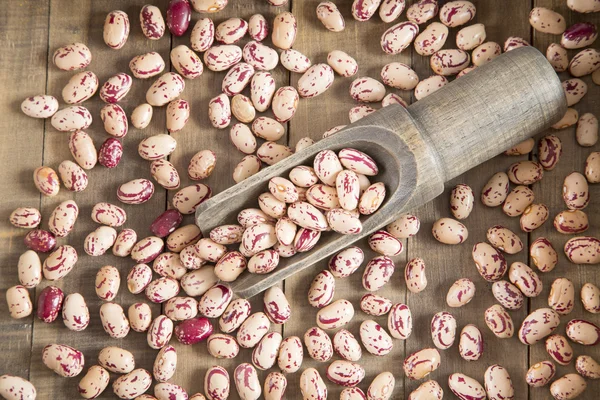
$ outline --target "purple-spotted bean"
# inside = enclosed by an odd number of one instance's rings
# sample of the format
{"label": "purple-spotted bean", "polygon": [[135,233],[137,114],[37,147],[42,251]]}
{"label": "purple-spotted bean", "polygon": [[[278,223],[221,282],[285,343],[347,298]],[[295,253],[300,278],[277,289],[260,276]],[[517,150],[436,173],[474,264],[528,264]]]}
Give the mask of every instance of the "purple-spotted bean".
{"label": "purple-spotted bean", "polygon": [[334,351],[341,357],[346,360],[355,362],[359,361],[362,356],[362,350],[360,345],[358,341],[351,332],[345,329],[341,329],[336,332],[333,338],[332,342]]}
{"label": "purple-spotted bean", "polygon": [[578,373],[585,378],[592,379],[600,379],[600,364],[596,361],[590,356],[585,355],[577,356],[575,367]]}
{"label": "purple-spotted bean", "polygon": [[482,356],[484,349],[484,341],[480,330],[475,325],[469,324],[462,329],[460,334],[459,345],[459,353],[462,358],[467,361],[476,361]]}
{"label": "purple-spotted bean", "polygon": [[373,320],[365,320],[360,326],[360,335],[361,341],[366,350],[370,353],[377,356],[384,356],[393,350],[393,341],[389,334],[385,331],[383,327]]}
{"label": "purple-spotted bean", "polygon": [[133,247],[137,241],[137,236],[136,232],[131,229],[123,229],[117,236],[114,243],[112,251],[114,255],[120,257],[125,257],[129,256]]}
{"label": "purple-spotted bean", "polygon": [[42,352],[42,362],[51,370],[60,376],[69,378],[79,375],[83,369],[84,365],[84,357],[83,353],[76,349],[67,345],[55,344],[51,344],[46,346],[45,346]]}
{"label": "purple-spotted bean", "polygon": [[513,336],[514,332],[514,327],[512,319],[505,309],[501,305],[496,304],[488,308],[485,312],[485,320],[486,324],[495,336],[501,339],[509,338]]}
{"label": "purple-spotted bean", "polygon": [[98,355],[98,361],[101,366],[111,372],[122,374],[126,374],[134,370],[135,366],[135,360],[133,354],[126,350],[118,347],[110,346],[112,347],[106,347],[101,350]]}
{"label": "purple-spotted bean", "polygon": [[467,304],[471,301],[474,296],[476,291],[474,283],[470,279],[466,278],[462,278],[454,282],[448,291],[446,298],[446,303],[451,307],[461,307]]}
{"label": "purple-spotted bean", "polygon": [[465,225],[451,218],[441,218],[434,222],[432,229],[432,233],[434,238],[441,243],[451,245],[462,244],[468,237],[468,231]]}
{"label": "purple-spotted bean", "polygon": [[129,64],[129,68],[135,78],[142,79],[147,79],[159,75],[165,70],[165,62],[158,52],[149,52],[132,58]]}
{"label": "purple-spotted bean", "polygon": [[530,367],[526,375],[526,381],[530,387],[541,387],[547,385],[551,381],[555,374],[556,370],[554,364],[550,361],[543,361],[535,364]]}
{"label": "purple-spotted bean", "polygon": [[267,316],[262,312],[258,312],[249,316],[241,325],[237,333],[236,339],[241,347],[246,348],[252,348],[266,335],[270,328],[271,324]]}
{"label": "purple-spotted bean", "polygon": [[299,337],[295,336],[291,336],[284,339],[283,340],[279,349],[277,362],[280,369],[286,373],[293,373],[299,370],[301,366],[303,358],[303,350],[302,343]]}
{"label": "purple-spotted bean", "polygon": [[548,308],[540,308],[530,313],[525,319],[520,327],[518,335],[521,342],[527,345],[532,345],[543,339],[554,331],[560,322],[560,315],[555,311]]}
{"label": "purple-spotted bean", "polygon": [[566,324],[566,333],[570,340],[576,343],[587,346],[594,346],[600,342],[600,327],[589,321],[581,319],[573,319]]}
{"label": "purple-spotted bean", "polygon": [[308,368],[303,371],[300,377],[300,390],[303,398],[309,400],[326,400],[328,391],[326,386],[318,371],[313,368]]}
{"label": "purple-spotted bean", "polygon": [[520,238],[513,232],[507,228],[499,225],[496,225],[489,228],[486,235],[488,240],[493,246],[502,251],[508,254],[515,254],[523,250],[523,244]]}
{"label": "purple-spotted bean", "polygon": [[550,336],[546,339],[545,346],[546,350],[551,357],[554,361],[561,365],[568,365],[571,361],[573,357],[573,349],[564,336],[555,334]]}
{"label": "purple-spotted bean", "polygon": [[89,368],[87,372],[78,384],[78,391],[81,396],[86,399],[92,399],[96,398],[102,394],[108,385],[110,380],[110,376],[108,371],[99,365],[94,365]]}
{"label": "purple-spotted bean", "polygon": [[419,380],[424,378],[437,369],[440,365],[440,354],[436,348],[425,348],[414,353],[406,357],[403,364],[404,373],[410,380]]}
{"label": "purple-spotted bean", "polygon": [[17,269],[18,269],[18,276],[20,284],[26,288],[34,288],[42,281],[42,263],[37,253],[32,250],[28,250],[19,257]]}
{"label": "purple-spotted bean", "polygon": [[48,95],[37,95],[30,97],[26,98],[21,104],[21,111],[26,115],[33,118],[48,118],[52,116],[57,111],[59,106],[58,101],[55,97]]}
{"label": "purple-spotted bean", "polygon": [[131,329],[137,332],[146,332],[149,328],[152,321],[152,312],[149,305],[145,303],[134,303],[129,307],[128,312],[128,320],[129,320]]}
{"label": "purple-spotted bean", "polygon": [[52,60],[55,66],[64,71],[72,71],[86,68],[90,63],[92,59],[92,55],[88,47],[84,44],[76,42],[59,48],[54,52]]}
{"label": "purple-spotted bean", "polygon": [[550,392],[554,399],[561,400],[569,400],[577,398],[584,392],[587,387],[587,383],[580,375],[573,373],[563,376],[552,383],[550,387]]}

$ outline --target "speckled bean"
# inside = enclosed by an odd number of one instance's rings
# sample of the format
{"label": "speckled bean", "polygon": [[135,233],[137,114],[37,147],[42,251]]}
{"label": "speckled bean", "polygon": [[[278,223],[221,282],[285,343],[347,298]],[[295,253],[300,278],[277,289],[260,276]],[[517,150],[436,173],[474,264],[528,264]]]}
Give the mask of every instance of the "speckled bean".
{"label": "speckled bean", "polygon": [[90,63],[92,59],[92,55],[88,47],[82,43],[75,42],[59,48],[54,52],[52,60],[55,66],[64,71],[72,71],[86,68]]}
{"label": "speckled bean", "polygon": [[530,387],[541,387],[547,385],[555,375],[556,369],[554,365],[551,361],[543,361],[535,364],[530,367],[526,375],[526,381]]}
{"label": "speckled bean", "polygon": [[559,314],[554,310],[547,308],[539,308],[528,315],[523,322],[519,330],[518,336],[522,343],[528,345],[532,345],[543,339],[554,331],[560,322]]}
{"label": "speckled bean", "polygon": [[86,236],[84,243],[84,250],[88,255],[93,256],[101,256],[112,247],[115,242],[117,237],[117,233],[115,229],[111,227],[105,226],[101,226]]}
{"label": "speckled bean", "polygon": [[33,118],[48,118],[52,116],[57,111],[59,106],[58,101],[55,97],[48,95],[37,95],[26,98],[21,104],[21,111],[26,115]]}
{"label": "speckled bean", "polygon": [[485,320],[486,324],[495,336],[501,339],[510,338],[514,335],[514,327],[512,319],[510,315],[502,306],[496,304],[486,309],[485,314]]}
{"label": "speckled bean", "polygon": [[468,232],[466,226],[456,220],[449,218],[442,218],[434,222],[432,229],[432,233],[434,238],[441,243],[452,245],[463,243],[468,237]]}
{"label": "speckled bean", "polygon": [[433,348],[425,348],[414,353],[406,357],[403,364],[404,373],[410,380],[419,380],[424,378],[437,369],[440,365],[440,355],[437,349]]}
{"label": "speckled bean", "polygon": [[584,392],[587,387],[587,383],[580,375],[573,373],[563,376],[552,383],[550,387],[550,392],[554,399],[561,400],[567,400],[574,399]]}
{"label": "speckled bean", "polygon": [[70,346],[58,344],[52,344],[45,346],[42,352],[42,362],[50,369],[60,376],[69,378],[79,375],[83,369],[84,365],[84,356],[82,352]]}
{"label": "speckled bean", "polygon": [[573,357],[573,349],[564,336],[555,334],[550,336],[546,339],[545,346],[547,352],[552,358],[556,362],[561,365],[568,365],[571,361]]}
{"label": "speckled bean", "polygon": [[152,321],[152,312],[149,305],[145,303],[134,303],[129,307],[128,312],[128,320],[129,320],[131,329],[137,332],[146,332],[149,328]]}
{"label": "speckled bean", "polygon": [[99,365],[94,365],[89,368],[87,372],[78,384],[78,391],[81,396],[86,399],[92,399],[96,398],[102,394],[108,385],[110,380],[110,376],[108,371]]}

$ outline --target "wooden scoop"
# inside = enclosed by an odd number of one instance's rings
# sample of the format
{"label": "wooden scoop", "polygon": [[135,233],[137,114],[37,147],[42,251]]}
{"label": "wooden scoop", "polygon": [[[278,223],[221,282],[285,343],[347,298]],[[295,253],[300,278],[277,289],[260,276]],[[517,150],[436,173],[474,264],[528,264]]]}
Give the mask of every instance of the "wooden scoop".
{"label": "wooden scoop", "polygon": [[290,170],[297,165],[312,165],[314,156],[325,148],[337,151],[343,148],[355,148],[366,153],[376,160],[380,173],[371,180],[385,183],[387,192],[386,199],[378,211],[370,216],[362,217],[363,229],[359,235],[343,235],[333,232],[323,232],[320,241],[311,251],[280,259],[279,266],[271,273],[264,275],[244,273],[232,285],[234,292],[242,298],[250,298],[286,278],[347,247],[359,239],[392,222],[401,214],[426,203],[442,193],[445,182],[480,164],[548,127],[561,118],[566,111],[566,99],[558,77],[544,56],[533,47],[524,47],[505,53],[489,63],[452,82],[406,109],[399,105],[388,106],[350,125],[334,135],[322,140],[239,183],[213,197],[199,206],[196,212],[196,223],[206,237],[215,226],[236,222],[236,216],[243,208],[257,208],[259,195],[267,190],[268,181],[275,176],[287,177]]}

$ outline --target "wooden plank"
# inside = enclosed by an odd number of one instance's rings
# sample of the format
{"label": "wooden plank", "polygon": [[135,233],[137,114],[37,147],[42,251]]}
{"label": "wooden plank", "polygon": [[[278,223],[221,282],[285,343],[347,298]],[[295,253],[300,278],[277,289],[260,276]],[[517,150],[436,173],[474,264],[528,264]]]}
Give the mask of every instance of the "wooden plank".
{"label": "wooden plank", "polygon": [[[24,251],[23,238],[29,230],[16,228],[9,224],[8,216],[17,207],[40,207],[40,194],[33,185],[31,175],[42,159],[45,121],[31,118],[20,112],[20,102],[27,97],[45,93],[46,78],[49,1],[24,1],[13,7],[6,7],[0,16],[0,35],[3,39],[5,54],[0,59],[0,70],[7,72],[0,75],[0,85],[7,100],[0,103],[0,111],[4,117],[0,121],[0,157],[4,161],[1,175],[5,193],[18,193],[18,196],[4,196],[0,206],[0,212],[3,216],[0,226],[0,273],[4,277],[0,286],[0,295],[4,300],[6,289],[19,283],[17,272],[17,264],[20,254]],[[32,337],[33,316],[15,321],[9,317],[7,304],[3,299],[0,309],[4,339],[0,345],[3,356],[0,362],[0,368],[3,372],[28,378]],[[33,300],[34,291],[30,290],[30,294]]]}
{"label": "wooden plank", "polygon": [[[380,70],[387,62],[398,61],[410,64],[410,52],[391,57],[384,54],[378,43],[383,32],[391,25],[382,23],[377,14],[368,22],[357,22],[350,14],[352,0],[335,2],[346,21],[346,28],[342,33],[328,32],[315,16],[318,0],[293,1],[293,13],[298,19],[299,32],[294,48],[308,56],[314,64],[327,62],[327,54],[333,50],[343,50],[356,59],[359,66],[358,74],[350,78],[344,78],[336,75],[333,85],[327,92],[315,98],[300,100],[297,113],[290,123],[290,145],[294,147],[300,138],[308,136],[315,140],[321,139],[323,132],[337,125],[349,124],[348,111],[357,104],[349,95],[350,84],[355,78],[368,76],[380,80]],[[284,328],[285,336],[297,335],[301,338],[309,328],[316,325],[316,314],[318,310],[309,305],[306,298],[311,281],[318,272],[327,268],[326,259],[320,263],[290,278],[285,281],[286,295],[292,302],[293,312],[303,318],[293,318]],[[365,239],[357,243],[365,252],[365,260],[362,267],[349,278],[336,279],[336,292],[334,300],[345,299],[353,303],[356,315],[346,328],[360,341],[359,330],[360,324],[367,319],[373,319],[387,329],[387,317],[371,317],[360,310],[359,301],[366,292],[362,286],[361,280],[364,267],[376,254],[370,250]],[[393,352],[384,357],[376,357],[364,350],[360,363],[366,369],[366,375],[359,387],[365,391],[378,372],[391,371],[397,380],[392,398],[404,398],[402,363],[405,354],[403,341],[395,340]],[[406,301],[405,291],[396,289],[403,276],[402,268],[406,261],[406,252],[395,258],[396,269],[391,282],[376,293],[390,299],[395,303]],[[303,367],[316,367],[327,384],[330,398],[337,398],[343,387],[332,383],[325,377],[328,363],[319,363],[305,356]],[[297,393],[299,389],[299,372],[288,378],[288,393]],[[291,85],[295,86],[301,74],[292,74]],[[408,99],[406,94],[387,87],[388,92],[396,92]],[[378,109],[381,104],[375,103],[370,106]],[[336,332],[330,332],[330,337]],[[340,357],[335,355],[334,360]]]}
{"label": "wooden plank", "polygon": [[[124,146],[123,160],[117,168],[110,170],[99,165],[89,172],[89,184],[87,190],[74,195],[63,188],[57,197],[42,199],[42,212],[46,228],[47,217],[56,205],[67,199],[74,199],[80,207],[80,214],[74,230],[67,238],[58,242],[72,244],[79,252],[79,260],[74,270],[63,281],[53,283],[62,288],[65,294],[80,292],[87,301],[91,317],[90,326],[83,332],[75,333],[67,330],[60,320],[50,324],[45,324],[36,319],[34,323],[34,342],[32,360],[32,379],[43,398],[77,398],[77,383],[80,378],[64,379],[57,376],[41,363],[41,353],[44,346],[51,343],[68,344],[84,352],[86,360],[86,368],[96,363],[98,352],[105,346],[121,346],[131,351],[136,356],[136,365],[151,370],[156,351],[148,351],[145,333],[131,332],[125,339],[119,340],[112,339],[103,331],[99,316],[99,308],[102,303],[95,294],[94,283],[96,271],[103,265],[113,265],[119,269],[122,281],[119,293],[114,301],[121,305],[126,313],[130,304],[139,301],[148,302],[143,295],[133,296],[126,289],[126,277],[129,270],[135,263],[129,258],[117,258],[110,251],[102,257],[90,257],[83,252],[83,242],[86,236],[98,226],[90,218],[91,209],[97,201],[107,201],[123,207],[129,215],[124,227],[133,228],[140,238],[150,235],[149,226],[152,220],[165,209],[166,192],[157,186],[153,199],[142,206],[120,204],[116,196],[117,186],[134,178],[150,178],[149,163],[141,159],[137,153],[138,141],[145,137],[165,131],[165,115],[163,110],[156,109],[151,125],[142,132],[132,128],[123,140]],[[150,51],[158,51],[168,64],[171,38],[167,35],[158,41],[149,41],[143,36],[139,23],[139,10],[145,2],[141,0],[125,4],[115,0],[91,1],[81,1],[77,3],[77,13],[73,9],[73,2],[56,0],[51,3],[49,55],[58,47],[76,41],[81,41],[89,46],[94,57],[88,69],[97,74],[101,84],[109,77],[119,72],[129,72],[128,63],[132,57]],[[103,43],[102,28],[107,12],[121,8],[128,13],[131,23],[131,33],[127,44],[120,50],[112,50]],[[63,160],[71,158],[68,148],[68,134],[59,132],[49,126],[44,144],[44,164],[56,169]],[[83,104],[90,109],[94,119],[92,126],[87,130],[98,148],[108,136],[105,132],[98,113],[104,104],[97,95]],[[121,103],[128,115],[144,96],[152,81],[142,81],[135,79],[130,93]],[[62,87],[74,73],[60,71],[50,63],[47,91],[60,99]],[[101,398],[115,398],[109,387]],[[162,10],[166,9],[167,0],[155,2]],[[159,314],[160,307],[152,304],[153,315]],[[37,292],[50,283],[46,281],[38,288]]]}
{"label": "wooden plank", "polygon": [[[210,99],[222,93],[222,80],[228,71],[214,72],[205,67],[202,76],[192,81],[186,79],[186,89],[181,97],[190,103],[191,117],[184,130],[172,134],[177,140],[177,149],[170,157],[170,161],[176,166],[181,178],[181,188],[196,183],[188,178],[187,173],[188,164],[194,153],[208,148],[216,153],[217,165],[211,176],[201,182],[210,186],[214,195],[234,184],[232,174],[236,165],[245,155],[235,149],[229,138],[229,128],[221,130],[214,128],[207,119],[208,105]],[[180,362],[173,380],[187,389],[189,393],[204,392],[204,377],[207,369],[214,365],[225,367],[232,378],[230,398],[235,400],[239,398],[234,386],[233,375],[235,367],[243,362],[251,362],[252,349],[242,349],[234,360],[216,359],[209,355],[205,345],[183,346],[174,340],[170,341],[177,349]],[[289,4],[283,7],[274,7],[263,1],[257,2],[234,1],[223,10],[209,16],[216,26],[230,17],[239,17],[247,20],[254,14],[259,13],[266,17],[270,27],[276,14],[289,10]],[[280,64],[272,73],[278,87],[288,85],[289,73]],[[251,298],[252,312],[263,311],[262,294]],[[189,32],[182,37],[174,38],[172,48],[182,44],[190,46]],[[198,19],[208,15],[193,13],[190,30]],[[258,371],[261,384],[270,371]],[[194,215],[185,216],[184,223],[194,223]],[[242,47],[251,39],[247,36],[236,44]],[[281,331],[281,325],[272,325],[271,331]],[[263,43],[272,47],[270,36]],[[249,85],[242,93],[250,96]],[[215,320],[213,324],[217,333],[219,324]],[[286,143],[287,135],[278,142]],[[273,115],[269,113],[257,113],[257,115]],[[238,122],[234,117],[230,126]],[[222,223],[236,223],[234,219]],[[170,200],[175,192],[169,192]],[[258,145],[265,141],[258,139]],[[194,360],[194,362],[186,362],[182,360]],[[229,246],[233,249],[237,246]]]}
{"label": "wooden plank", "polygon": [[[549,219],[543,226],[530,234],[530,242],[539,237],[547,237],[560,255],[558,265],[553,271],[541,274],[544,286],[542,294],[529,302],[532,310],[543,307],[548,307],[548,297],[553,280],[564,276],[573,282],[575,290],[575,306],[573,312],[561,318],[561,323],[555,333],[565,336],[565,324],[572,319],[581,318],[598,324],[600,320],[597,316],[584,310],[580,300],[580,290],[584,283],[589,282],[599,285],[600,281],[595,266],[576,265],[568,261],[563,250],[564,244],[569,238],[581,235],[566,235],[558,233],[553,226],[554,216],[567,208],[561,196],[563,181],[568,174],[575,171],[583,173],[586,158],[593,151],[598,151],[598,145],[588,148],[579,146],[575,138],[575,126],[558,131],[550,130],[537,136],[538,140],[546,134],[556,134],[562,142],[563,154],[555,170],[545,172],[543,180],[534,186],[536,201],[548,205],[550,212]],[[564,2],[552,0],[534,0],[535,6],[549,8],[563,15],[567,22],[567,26],[577,22],[591,22],[597,25],[600,23],[600,14],[581,14],[571,11]],[[585,210],[589,218],[590,229],[582,235],[600,236],[600,199],[600,186],[590,185],[591,202]],[[598,116],[598,104],[600,104],[600,91],[598,86],[593,83],[590,76],[582,77],[589,89],[588,93],[579,104],[573,106],[581,115],[589,111]],[[533,31],[533,44],[544,54],[549,43],[559,43],[560,37]],[[596,347],[588,347],[570,342],[574,351],[574,359],[580,355],[590,355],[596,360],[600,359],[600,349]],[[543,344],[530,346],[530,364],[551,359],[547,353]],[[581,398],[596,399],[600,390],[600,382],[593,380],[587,380],[588,387]],[[530,388],[530,399],[553,399],[547,388]],[[554,362],[557,367],[555,379],[574,371],[574,360],[569,366],[561,366]],[[568,72],[558,74],[562,80],[572,78]],[[581,50],[568,50],[570,59]],[[530,258],[529,265],[534,265]],[[535,154],[532,159],[538,159]]]}
{"label": "wooden plank", "polygon": [[[429,376],[441,384],[447,396],[453,397],[447,385],[447,379],[450,374],[460,372],[472,377],[483,384],[483,373],[488,366],[496,363],[506,367],[511,376],[517,398],[522,398],[527,389],[524,378],[527,361],[527,348],[520,344],[516,337],[502,340],[496,338],[484,323],[484,311],[496,302],[491,292],[491,285],[480,277],[471,256],[473,245],[478,242],[485,241],[487,228],[497,224],[503,225],[517,233],[526,246],[528,236],[519,231],[519,221],[505,216],[499,208],[488,208],[481,203],[480,196],[483,186],[494,173],[506,170],[510,164],[525,157],[510,157],[501,155],[449,182],[443,195],[415,212],[421,220],[421,233],[408,243],[408,258],[421,257],[426,261],[429,285],[426,290],[418,295],[408,294],[408,304],[413,313],[414,327],[413,336],[407,340],[407,354],[433,346],[430,333],[430,322],[434,314],[440,311],[449,311],[457,319],[457,340],[449,350],[440,350],[442,359],[440,368]],[[474,1],[477,8],[476,17],[471,23],[485,23],[488,41],[494,41],[502,45],[507,36],[520,36],[528,40],[530,28],[526,17],[531,7],[528,1],[513,0],[509,1]],[[475,196],[475,206],[470,216],[463,222],[469,230],[469,238],[464,244],[452,246],[439,244],[431,235],[432,224],[439,218],[452,216],[449,207],[449,193],[457,183],[465,183],[473,189]],[[465,361],[458,355],[458,340],[461,329],[468,324],[475,324],[483,334],[485,344],[482,359],[472,362]],[[464,307],[453,309],[447,306],[445,296],[451,285],[459,278],[470,278],[476,285],[476,297]],[[427,58],[420,57],[413,51],[413,66],[421,79],[432,75]],[[444,48],[456,48],[455,39],[457,31],[462,27],[450,29],[449,37]],[[526,307],[510,314],[517,326],[527,313]],[[508,262],[528,260],[524,251],[517,255],[507,257]],[[405,379],[407,394],[421,383]],[[505,351],[508,346],[512,351]]]}

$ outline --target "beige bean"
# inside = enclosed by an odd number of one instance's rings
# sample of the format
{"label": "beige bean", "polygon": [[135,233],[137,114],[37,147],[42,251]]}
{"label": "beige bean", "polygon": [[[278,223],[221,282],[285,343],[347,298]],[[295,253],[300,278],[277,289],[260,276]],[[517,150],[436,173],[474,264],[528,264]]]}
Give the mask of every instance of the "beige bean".
{"label": "beige bean", "polygon": [[[548,47],[546,51],[546,58],[557,72],[563,72],[567,70],[569,62],[569,60],[566,48],[565,48],[560,45],[555,43],[551,43]],[[564,47],[566,43],[564,45],[561,39],[561,43]]]}
{"label": "beige bean", "polygon": [[430,326],[432,340],[436,348],[443,350],[450,348],[454,343],[456,335],[456,320],[454,316],[447,312],[439,312],[433,315]]}
{"label": "beige bean", "polygon": [[327,1],[321,3],[317,6],[316,11],[317,17],[324,27],[330,31],[335,32],[340,32],[344,30],[345,26],[345,22],[344,18],[341,13],[338,9],[336,5],[332,2]]}
{"label": "beige bean", "polygon": [[449,289],[446,298],[446,303],[451,307],[461,307],[469,303],[473,298],[475,294],[476,290],[474,283],[470,279],[466,278],[461,278],[453,283],[453,285]]}
{"label": "beige bean", "polygon": [[507,267],[506,260],[500,252],[489,244],[483,242],[479,242],[474,245],[472,252],[472,257],[481,276],[486,280],[490,282],[496,281],[502,278],[506,271]]}
{"label": "beige bean", "polygon": [[573,357],[573,349],[564,336],[555,334],[550,336],[546,339],[545,346],[547,352],[552,358],[556,362],[561,365],[568,365],[571,361]]}
{"label": "beige bean", "polygon": [[570,340],[576,343],[586,346],[596,346],[600,341],[600,328],[592,322],[581,319],[573,319],[567,323],[566,328],[565,326],[566,333]]}
{"label": "beige bean", "polygon": [[499,56],[502,52],[502,48],[498,43],[494,42],[485,42],[478,46],[473,50],[471,58],[474,66],[478,67],[486,64],[495,58]]}
{"label": "beige bean", "polygon": [[600,152],[593,152],[586,158],[585,169],[585,176],[589,183],[600,183]]}
{"label": "beige bean", "polygon": [[284,373],[294,373],[300,369],[303,359],[303,349],[301,340],[296,336],[289,336],[282,341],[278,354],[278,366]]}
{"label": "beige bean", "polygon": [[508,194],[509,190],[509,178],[507,174],[503,172],[499,172],[492,176],[490,179],[482,189],[481,200],[483,204],[489,207],[496,207],[502,204],[505,200]]}
{"label": "beige bean", "polygon": [[495,225],[497,226],[490,227],[487,232],[487,238],[490,243],[495,247],[503,251],[508,254],[515,254],[519,252],[523,249],[523,244],[520,238],[513,232],[507,228],[499,225]]}
{"label": "beige bean", "polygon": [[568,69],[570,74],[575,77],[581,77],[594,73],[598,68],[598,64],[600,61],[600,51],[591,48],[589,49],[585,49],[576,54],[570,61]]}
{"label": "beige bean", "polygon": [[561,399],[568,400],[577,398],[581,394],[585,391],[587,384],[581,376],[577,374],[572,373],[563,376],[552,383],[550,387],[550,392],[555,399]]}
{"label": "beige bean", "polygon": [[529,14],[529,23],[538,32],[560,35],[566,30],[566,20],[561,14],[544,7],[534,7]]}
{"label": "beige bean", "polygon": [[484,383],[486,392],[489,399],[493,400],[514,398],[514,388],[510,377],[507,370],[503,367],[497,364],[488,367],[484,374]]}
{"label": "beige bean", "polygon": [[439,351],[434,348],[425,348],[414,353],[405,358],[403,365],[404,372],[407,377],[412,380],[419,380],[426,377],[440,366],[441,358]]}
{"label": "beige bean", "polygon": [[459,353],[462,359],[469,361],[476,361],[482,356],[484,349],[484,344],[483,337],[479,329],[475,325],[469,324],[462,329],[460,334],[459,347]]}
{"label": "beige bean", "polygon": [[556,367],[554,365],[551,361],[543,361],[537,363],[530,367],[526,375],[526,381],[530,387],[541,387],[547,385],[554,376],[556,371]]}
{"label": "beige bean", "polygon": [[450,208],[452,213],[455,218],[460,220],[465,219],[469,216],[473,208],[474,202],[474,195],[472,189],[467,185],[463,184],[459,184],[452,189],[450,196]]}
{"label": "beige bean", "polygon": [[530,244],[530,255],[536,266],[541,272],[548,272],[554,269],[558,262],[558,257],[557,253],[552,245],[549,240],[543,237],[540,237]]}
{"label": "beige bean", "polygon": [[417,24],[409,21],[405,21],[391,27],[383,33],[380,43],[384,52],[388,54],[399,54],[409,46],[418,34],[419,28]]}
{"label": "beige bean", "polygon": [[577,264],[595,264],[600,263],[600,240],[594,237],[589,236],[587,237],[584,236],[580,237],[576,237],[569,240],[565,243],[564,250],[565,254],[570,261]]}
{"label": "beige bean", "polygon": [[409,394],[408,400],[443,400],[443,389],[437,381],[433,380],[430,380],[423,383]]}
{"label": "beige bean", "polygon": [[585,355],[577,356],[575,367],[578,373],[585,378],[592,379],[600,379],[600,364],[596,361],[590,356]]}
{"label": "beige bean", "polygon": [[525,232],[531,232],[538,228],[545,223],[549,215],[549,211],[547,206],[543,204],[532,204],[527,207],[521,216],[520,221],[520,225],[521,229]]}
{"label": "beige bean", "polygon": [[427,287],[427,283],[425,264],[424,260],[420,258],[412,258],[406,265],[404,272],[404,276],[407,288],[413,293],[419,293]]}
{"label": "beige bean", "polygon": [[486,393],[484,389],[480,383],[476,380],[464,374],[460,373],[452,373],[448,378],[448,385],[450,389],[455,395],[456,397],[465,399],[468,398],[477,398],[486,399]]}
{"label": "beige bean", "polygon": [[457,74],[470,65],[470,55],[465,51],[458,49],[447,49],[445,50],[440,50],[434,53],[430,58],[430,66],[434,73],[444,76],[449,76]]}
{"label": "beige bean", "polygon": [[98,355],[98,361],[100,365],[109,371],[114,373],[125,374],[131,372],[135,367],[135,360],[133,354],[126,350],[118,347],[111,346],[103,348]]}
{"label": "beige bean", "polygon": [[584,208],[589,204],[590,198],[589,187],[586,178],[581,174],[577,172],[573,172],[564,179],[563,186],[563,199],[568,208],[572,210],[580,210]]}
{"label": "beige bean", "polygon": [[518,335],[521,342],[527,345],[532,345],[543,339],[554,331],[560,322],[559,314],[554,310],[547,308],[540,308],[530,313],[525,319],[520,327]]}
{"label": "beige bean", "polygon": [[513,262],[510,267],[508,273],[509,280],[522,291],[521,292],[527,297],[536,297],[542,292],[543,288],[542,282],[537,274],[527,265],[521,262]]}
{"label": "beige bean", "polygon": [[442,49],[448,37],[448,28],[443,24],[436,22],[431,22],[415,39],[414,46],[417,53],[423,56],[429,56]]}
{"label": "beige bean", "polygon": [[573,78],[562,82],[562,86],[567,100],[567,104],[569,107],[574,105],[580,102],[587,93],[588,89],[587,84],[582,80],[577,78]]}
{"label": "beige bean", "polygon": [[420,228],[420,222],[417,216],[410,214],[403,214],[396,220],[386,227],[386,230],[396,237],[400,239],[405,239],[413,236],[417,234]]}
{"label": "beige bean", "polygon": [[453,245],[463,243],[468,237],[468,230],[463,224],[450,218],[441,218],[434,222],[432,229],[433,237],[441,243]]}
{"label": "beige bean", "polygon": [[579,118],[579,112],[573,108],[568,108],[563,117],[551,127],[558,130],[563,129],[576,124]]}
{"label": "beige bean", "polygon": [[367,399],[374,399],[387,400],[391,398],[394,390],[395,384],[395,379],[392,373],[388,371],[386,371],[377,375],[373,380],[369,386],[367,392]]}
{"label": "beige bean", "polygon": [[598,125],[599,125],[597,117],[591,113],[586,113],[581,115],[577,123],[576,134],[576,139],[579,145],[585,147],[590,147],[595,145],[598,141],[599,134],[598,133]]}
{"label": "beige bean", "polygon": [[303,74],[308,71],[312,64],[311,60],[306,56],[297,50],[293,49],[285,49],[281,54],[280,59],[282,66],[291,72],[301,73]]}
{"label": "beige bean", "polygon": [[42,352],[42,361],[46,367],[53,371],[60,376],[69,378],[79,375],[83,369],[84,365],[84,356],[82,352],[70,346],[58,344],[51,344],[46,346],[45,346]]}
{"label": "beige bean", "polygon": [[128,312],[128,318],[130,322],[130,326],[134,331],[139,332],[146,332],[149,328],[152,321],[152,313],[150,308],[148,304],[144,303],[134,303],[129,307]]}
{"label": "beige bean", "polygon": [[600,289],[595,285],[591,283],[585,283],[582,287],[580,295],[581,301],[583,305],[585,310],[591,313],[595,314],[600,312]]}
{"label": "beige bean", "polygon": [[461,29],[457,34],[456,40],[456,44],[459,49],[466,51],[473,50],[484,42],[485,42],[486,36],[485,26],[479,22],[478,24],[474,24]]}

